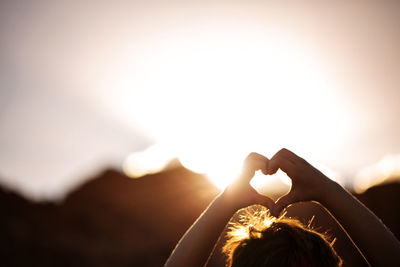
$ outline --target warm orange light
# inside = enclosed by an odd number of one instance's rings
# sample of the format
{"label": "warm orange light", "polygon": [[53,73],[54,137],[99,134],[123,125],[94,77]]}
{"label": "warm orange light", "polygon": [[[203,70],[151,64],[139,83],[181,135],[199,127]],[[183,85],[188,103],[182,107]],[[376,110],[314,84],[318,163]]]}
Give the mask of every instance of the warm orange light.
{"label": "warm orange light", "polygon": [[[337,109],[339,101],[335,95],[334,84],[318,58],[310,50],[305,49],[300,40],[287,35],[253,29],[249,23],[241,28],[233,30],[227,25],[209,25],[195,35],[186,34],[182,36],[172,34],[161,44],[152,44],[148,57],[140,63],[132,54],[132,49],[122,50],[120,57],[112,66],[104,84],[108,87],[113,86],[117,92],[112,96],[106,96],[108,102],[113,101],[112,110],[125,120],[129,120],[132,125],[139,126],[155,139],[158,147],[168,151],[154,150],[153,156],[146,155],[146,159],[154,163],[143,163],[143,169],[131,168],[125,163],[125,169],[131,175],[146,173],[151,165],[161,165],[158,154],[167,155],[176,155],[186,167],[198,172],[206,173],[215,184],[222,188],[235,178],[241,167],[242,161],[249,152],[257,151],[270,156],[282,147],[288,146],[296,151],[312,151],[318,153],[329,149],[336,144],[327,140],[341,140],[343,133],[340,129],[346,128],[345,109]],[[139,153],[132,157],[139,163]]]}

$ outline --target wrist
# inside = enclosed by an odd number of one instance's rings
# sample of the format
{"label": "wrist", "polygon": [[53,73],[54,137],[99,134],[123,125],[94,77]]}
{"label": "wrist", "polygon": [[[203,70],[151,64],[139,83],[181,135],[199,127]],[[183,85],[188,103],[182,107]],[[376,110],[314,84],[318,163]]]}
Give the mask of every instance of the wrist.
{"label": "wrist", "polygon": [[233,214],[237,212],[239,209],[243,208],[243,204],[240,201],[240,197],[238,197],[228,186],[225,190],[220,193],[217,197],[227,211],[229,211]]}

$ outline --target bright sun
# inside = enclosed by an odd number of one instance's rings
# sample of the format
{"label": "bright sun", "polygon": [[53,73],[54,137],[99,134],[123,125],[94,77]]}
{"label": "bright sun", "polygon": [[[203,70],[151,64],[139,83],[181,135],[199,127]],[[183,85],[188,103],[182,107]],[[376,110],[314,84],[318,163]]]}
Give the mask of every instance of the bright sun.
{"label": "bright sun", "polygon": [[124,164],[124,169],[129,175],[136,176],[160,169],[170,157],[178,156],[183,165],[197,172],[206,173],[218,187],[223,188],[236,176],[246,155],[253,150],[270,156],[281,147],[289,147],[298,151],[307,151],[311,149],[317,153],[330,148],[336,144],[329,140],[341,140],[343,134],[339,130],[346,126],[345,114],[335,93],[331,79],[315,53],[303,46],[301,41],[275,32],[261,32],[245,26],[239,29],[232,30],[223,25],[206,27],[192,35],[186,33],[182,35],[172,33],[161,43],[149,42],[148,51],[139,57],[131,46],[122,50],[106,73],[106,79],[102,84],[114,87],[113,94],[104,95],[105,101],[109,103],[110,108],[118,117],[143,130],[155,140],[155,145],[146,151],[130,155]]}

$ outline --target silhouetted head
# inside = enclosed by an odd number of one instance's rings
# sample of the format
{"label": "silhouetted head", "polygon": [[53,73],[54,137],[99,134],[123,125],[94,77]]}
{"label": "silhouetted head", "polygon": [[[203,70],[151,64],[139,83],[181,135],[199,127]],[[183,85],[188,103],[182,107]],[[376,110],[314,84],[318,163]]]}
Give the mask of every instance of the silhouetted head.
{"label": "silhouetted head", "polygon": [[234,267],[259,267],[263,266],[286,267],[316,267],[322,266],[337,267],[342,265],[342,261],[333,248],[333,242],[329,242],[326,236],[311,229],[295,219],[283,218],[278,219],[270,217],[266,210],[262,210],[257,212],[250,212],[242,217],[239,223],[235,223],[231,226],[228,235],[228,240],[222,251],[227,255],[227,266]]}

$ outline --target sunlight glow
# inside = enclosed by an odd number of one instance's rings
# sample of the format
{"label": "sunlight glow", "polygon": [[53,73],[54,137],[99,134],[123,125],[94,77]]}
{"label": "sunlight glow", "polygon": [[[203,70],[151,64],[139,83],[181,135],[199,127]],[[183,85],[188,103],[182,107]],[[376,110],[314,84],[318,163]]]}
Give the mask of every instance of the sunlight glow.
{"label": "sunlight glow", "polygon": [[[181,35],[173,31],[166,34],[165,42],[161,44],[154,43],[149,40],[149,54],[138,57],[131,46],[121,50],[105,73],[103,86],[115,88],[117,93],[103,97],[113,104],[109,107],[119,118],[139,127],[155,140],[157,147],[170,150],[151,149],[145,153],[131,155],[124,166],[125,171],[132,176],[142,175],[163,165],[159,159],[168,155],[177,155],[185,167],[200,173],[205,173],[218,187],[223,188],[237,175],[247,154],[252,151],[261,151],[269,157],[281,147],[288,146],[299,151],[312,149],[317,154],[335,146],[335,142],[344,138],[342,129],[347,127],[346,113],[335,93],[332,80],[316,54],[306,49],[301,40],[292,35],[265,29],[258,29],[250,23],[241,23],[242,27],[234,28],[223,22],[205,26],[194,35],[187,32]],[[129,167],[129,162],[136,162],[134,167]],[[154,160],[154,164],[145,162]],[[140,170],[141,161],[144,166]]]}
{"label": "sunlight glow", "polygon": [[383,157],[379,162],[363,169],[358,173],[354,181],[354,189],[357,193],[361,193],[373,186],[387,181],[398,180],[400,179],[400,155],[388,155]]}
{"label": "sunlight glow", "polygon": [[171,150],[158,145],[154,145],[145,150],[130,154],[123,163],[123,170],[125,174],[131,177],[139,177],[147,174],[154,173],[161,171],[166,165],[170,160],[176,157],[177,155],[171,154]]}

